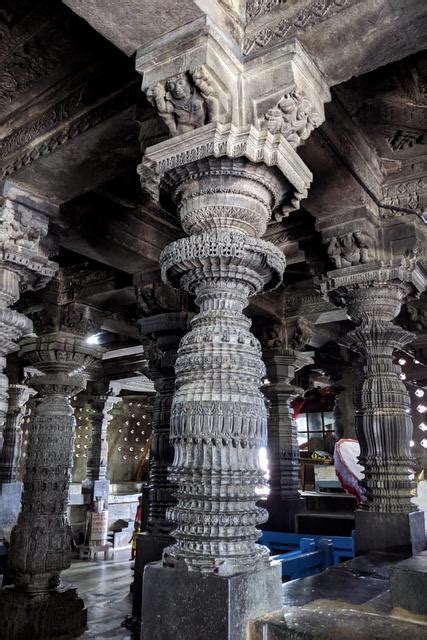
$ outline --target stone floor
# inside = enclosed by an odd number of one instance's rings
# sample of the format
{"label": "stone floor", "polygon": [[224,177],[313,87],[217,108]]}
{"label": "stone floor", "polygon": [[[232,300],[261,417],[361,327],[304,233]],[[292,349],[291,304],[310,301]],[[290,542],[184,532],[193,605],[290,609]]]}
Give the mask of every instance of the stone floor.
{"label": "stone floor", "polygon": [[130,632],[121,626],[121,622],[131,611],[131,600],[129,594],[129,587],[132,577],[130,557],[130,550],[116,552],[114,560],[93,562],[83,561],[74,561],[70,569],[63,573],[63,579],[76,585],[80,596],[85,602],[88,612],[88,630],[80,637],[100,640],[115,639],[128,640],[132,639]]}

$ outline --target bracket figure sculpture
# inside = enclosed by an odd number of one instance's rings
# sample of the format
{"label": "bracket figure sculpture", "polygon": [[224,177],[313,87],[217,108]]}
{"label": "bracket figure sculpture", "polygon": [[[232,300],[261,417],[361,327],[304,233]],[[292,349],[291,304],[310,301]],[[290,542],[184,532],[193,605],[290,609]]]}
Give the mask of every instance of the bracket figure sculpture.
{"label": "bracket figure sculpture", "polygon": [[339,269],[344,267],[367,263],[374,259],[372,252],[375,245],[375,240],[368,232],[359,230],[347,233],[340,236],[334,236],[328,239],[327,253],[329,257],[334,264],[335,268]]}
{"label": "bracket figure sculpture", "polygon": [[172,136],[181,134],[200,127],[211,122],[220,122],[221,111],[220,102],[214,94],[214,88],[211,82],[207,69],[202,65],[191,73],[182,72],[168,79],[163,83],[158,83],[147,91],[147,98],[154,107],[169,129]]}

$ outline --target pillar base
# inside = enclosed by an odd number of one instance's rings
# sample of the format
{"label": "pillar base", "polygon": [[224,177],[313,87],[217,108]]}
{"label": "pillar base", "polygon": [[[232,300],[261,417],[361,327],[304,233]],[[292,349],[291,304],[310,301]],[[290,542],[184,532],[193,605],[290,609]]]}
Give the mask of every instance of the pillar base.
{"label": "pillar base", "polygon": [[356,554],[360,555],[375,550],[379,550],[396,552],[406,556],[411,556],[424,550],[426,543],[426,535],[424,517],[424,512],[416,511],[409,513],[386,513],[357,510],[355,514],[356,542]]}
{"label": "pillar base", "polygon": [[138,535],[136,543],[136,554],[133,586],[132,591],[133,595],[132,602],[132,615],[140,620],[141,618],[143,583],[143,576],[146,565],[162,560],[163,550],[174,543],[174,539],[171,536],[142,533]]}
{"label": "pillar base", "polygon": [[266,507],[269,514],[269,519],[262,528],[266,531],[288,532],[292,533],[296,531],[296,518],[297,514],[306,512],[306,499],[299,497],[287,500],[267,501]]}
{"label": "pillar base", "polygon": [[63,583],[56,589],[44,594],[31,595],[16,590],[12,587],[7,587],[0,591],[0,619],[2,623],[2,640],[47,640],[51,638],[57,640],[66,640],[79,637],[87,628],[87,612],[83,600],[78,597],[76,588],[68,584]]}
{"label": "pillar base", "polygon": [[9,539],[11,530],[16,524],[21,506],[22,482],[13,482],[11,483],[4,483],[0,484],[0,537],[4,536]]}
{"label": "pillar base", "polygon": [[188,571],[184,569],[164,567],[159,563],[154,563],[147,566],[144,573],[142,616],[142,640],[183,640],[203,638],[205,640],[247,640],[249,636],[249,621],[267,613],[279,610],[282,606],[281,566],[274,562],[258,570],[231,576],[221,576]]}

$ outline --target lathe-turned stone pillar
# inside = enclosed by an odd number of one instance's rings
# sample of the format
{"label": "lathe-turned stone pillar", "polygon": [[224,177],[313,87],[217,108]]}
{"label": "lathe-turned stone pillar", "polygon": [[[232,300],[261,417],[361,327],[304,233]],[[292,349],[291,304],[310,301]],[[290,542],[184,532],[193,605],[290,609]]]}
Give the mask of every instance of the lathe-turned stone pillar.
{"label": "lathe-turned stone pillar", "polygon": [[111,411],[121,398],[116,396],[109,381],[91,381],[87,383],[86,391],[78,395],[78,401],[86,403],[90,408],[89,419],[91,431],[91,439],[87,455],[86,476],[82,483],[82,491],[92,500],[100,496],[108,505],[109,489],[109,481],[107,477],[108,447],[108,427],[113,417]]}
{"label": "lathe-turned stone pillar", "polygon": [[22,498],[22,509],[12,538],[9,559],[9,569],[13,578],[14,586],[1,592],[0,607],[4,637],[8,639],[42,639],[59,636],[75,637],[85,629],[87,612],[74,587],[60,583],[60,573],[70,565],[71,542],[67,508],[75,428],[74,414],[69,398],[84,388],[86,380],[82,372],[98,354],[83,339],[59,331],[37,338],[28,338],[21,343],[21,353],[42,374],[31,377],[30,384],[38,393],[39,399],[30,425],[27,457]]}
{"label": "lathe-turned stone pillar", "polygon": [[21,450],[22,436],[21,423],[25,412],[26,404],[31,394],[31,390],[26,384],[10,384],[8,391],[8,408],[3,436],[4,436],[3,447],[0,456],[0,484],[7,483],[15,483],[18,479],[19,465],[21,457]]}
{"label": "lathe-turned stone pillar", "polygon": [[279,568],[270,563],[268,549],[257,544],[260,533],[256,527],[266,521],[268,513],[257,505],[257,486],[264,481],[258,452],[267,444],[267,412],[260,385],[265,373],[259,342],[250,331],[251,322],[243,312],[250,297],[281,283],[286,259],[277,247],[261,239],[273,214],[279,220],[289,211],[297,208],[311,181],[311,174],[294,150],[323,119],[323,104],[330,94],[316,67],[296,41],[284,50],[247,61],[228,46],[221,31],[211,22],[196,21],[137,52],[136,67],[143,75],[143,90],[169,129],[172,138],[147,149],[139,169],[143,189],[177,214],[186,237],[164,248],[160,260],[163,281],[194,296],[199,311],[192,321],[192,329],[181,341],[176,362],[176,391],[171,410],[171,442],[175,450],[169,480],[177,484],[177,504],[169,508],[166,516],[172,521],[175,543],[164,551],[162,564],[145,567],[142,620],[144,640],[179,640],[202,636],[208,640],[246,640],[250,619],[281,607],[281,580]]}
{"label": "lathe-turned stone pillar", "polygon": [[43,287],[55,273],[57,265],[49,261],[41,247],[41,242],[48,232],[48,217],[42,210],[44,203],[33,201],[28,194],[21,195],[16,189],[4,187],[8,194],[0,197],[0,431],[2,431],[8,404],[8,381],[4,372],[7,354],[18,349],[17,340],[32,332],[32,322],[20,313],[9,308],[20,298],[20,292],[26,289],[37,289]]}
{"label": "lathe-turned stone pillar", "polygon": [[280,531],[295,531],[295,522],[296,514],[305,510],[305,504],[299,493],[300,485],[300,467],[297,426],[293,416],[293,411],[290,405],[297,396],[303,394],[303,390],[290,383],[299,369],[312,363],[311,357],[303,352],[291,348],[281,347],[275,349],[267,346],[263,352],[267,372],[268,384],[262,389],[270,402],[270,409],[268,433],[268,455],[270,478],[270,491],[267,502],[269,518],[264,526],[265,530]]}
{"label": "lathe-turned stone pillar", "polygon": [[394,323],[404,299],[411,292],[424,286],[422,273],[413,267],[381,267],[349,272],[330,272],[330,277],[324,284],[326,290],[333,291],[332,299],[344,305],[349,316],[356,324],[356,328],[347,334],[346,343],[360,353],[363,363],[362,372],[355,392],[355,427],[360,446],[360,462],[364,468],[364,479],[362,483],[367,497],[356,513],[356,540],[358,552],[381,548],[400,548],[414,553],[425,548],[424,514],[417,511],[411,500],[411,469],[412,459],[410,445],[413,430],[409,397],[405,386],[400,378],[401,368],[395,361],[394,350],[405,348],[414,336]]}
{"label": "lathe-turned stone pillar", "polygon": [[153,409],[152,422],[152,442],[150,452],[148,487],[148,508],[147,531],[138,535],[133,592],[133,604],[132,613],[138,620],[141,616],[143,571],[148,563],[161,560],[163,550],[174,542],[171,536],[173,524],[167,517],[167,510],[176,503],[175,493],[177,485],[168,478],[168,470],[173,461],[173,448],[170,442],[170,429],[171,407],[175,389],[175,374],[174,367],[180,340],[189,327],[190,314],[184,311],[176,311],[142,318],[138,324],[145,351],[149,360],[149,376],[153,380],[156,392]]}

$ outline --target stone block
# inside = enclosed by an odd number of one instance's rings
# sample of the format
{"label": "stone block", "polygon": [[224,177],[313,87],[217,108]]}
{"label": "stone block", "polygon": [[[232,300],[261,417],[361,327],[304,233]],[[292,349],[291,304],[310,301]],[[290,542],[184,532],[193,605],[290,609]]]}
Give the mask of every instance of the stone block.
{"label": "stone block", "polygon": [[391,597],[392,603],[394,608],[402,608],[416,614],[427,616],[427,552],[425,551],[413,557],[398,563],[391,567],[390,581]]}
{"label": "stone block", "polygon": [[132,615],[140,619],[141,617],[142,600],[143,576],[145,568],[148,564],[162,560],[163,550],[168,546],[174,544],[174,539],[170,536],[151,535],[147,533],[142,533],[138,535],[136,543],[136,554],[133,587]]}
{"label": "stone block", "polygon": [[279,563],[273,563],[255,571],[229,576],[221,576],[188,571],[184,569],[164,567],[159,563],[147,565],[144,574],[142,616],[142,640],[186,640],[203,638],[203,640],[247,640],[250,621],[264,614],[281,609],[282,604],[281,568]]}
{"label": "stone block", "polygon": [[379,550],[395,552],[408,556],[421,552],[425,549],[426,542],[424,512],[420,511],[409,513],[385,513],[356,510],[355,515],[356,541],[356,551],[357,555]]}
{"label": "stone block", "polygon": [[68,584],[63,583],[60,587],[47,593],[29,595],[16,590],[12,587],[7,587],[0,591],[0,604],[1,636],[2,640],[47,640],[51,638],[58,640],[77,638],[85,631],[87,624],[87,611],[82,600],[78,596],[75,588]]}

